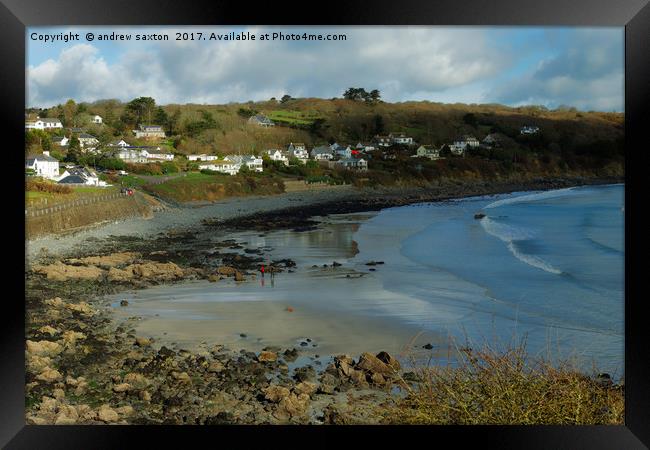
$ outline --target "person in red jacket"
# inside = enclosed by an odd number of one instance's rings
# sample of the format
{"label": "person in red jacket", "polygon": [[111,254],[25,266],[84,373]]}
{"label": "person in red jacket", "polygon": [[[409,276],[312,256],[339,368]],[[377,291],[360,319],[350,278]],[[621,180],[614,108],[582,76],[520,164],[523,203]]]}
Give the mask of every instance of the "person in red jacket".
{"label": "person in red jacket", "polygon": [[262,265],[260,270],[262,278],[264,277],[264,274],[265,270],[264,265]]}

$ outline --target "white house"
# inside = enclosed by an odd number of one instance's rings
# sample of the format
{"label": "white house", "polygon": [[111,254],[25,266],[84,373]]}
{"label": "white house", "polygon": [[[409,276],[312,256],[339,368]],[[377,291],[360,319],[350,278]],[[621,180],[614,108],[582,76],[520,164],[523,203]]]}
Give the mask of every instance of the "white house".
{"label": "white house", "polygon": [[468,148],[478,148],[480,144],[478,139],[471,135],[463,135],[455,140],[450,146],[451,152],[455,154],[460,155],[464,154],[465,150]]}
{"label": "white house", "polygon": [[501,143],[501,137],[496,133],[491,133],[485,137],[482,143],[484,146],[488,147],[499,146]]}
{"label": "white house", "polygon": [[219,160],[204,162],[199,163],[199,168],[202,170],[206,169],[223,173],[226,173],[230,175],[235,175],[240,171],[241,165],[229,160]]}
{"label": "white house", "polygon": [[99,144],[99,140],[95,137],[89,134],[85,133],[81,133],[78,137],[80,145],[82,148],[89,147],[94,147]]}
{"label": "white house", "polygon": [[363,152],[367,152],[375,150],[375,148],[374,146],[370,144],[365,144],[360,142],[356,144],[355,148],[360,151]]}
{"label": "white house", "polygon": [[64,147],[68,145],[69,140],[67,137],[63,136],[62,137],[58,136],[56,137],[52,137],[52,143],[59,146]]}
{"label": "white house", "polygon": [[138,130],[133,130],[136,138],[153,139],[165,139],[165,133],[161,125],[143,125],[141,124]]}
{"label": "white house", "polygon": [[328,164],[333,164],[351,170],[366,171],[368,167],[367,161],[362,158],[345,158]]}
{"label": "white house", "polygon": [[403,133],[390,133],[389,136],[390,139],[392,144],[412,145],[413,143],[413,138],[407,136]]}
{"label": "white house", "polygon": [[44,151],[42,155],[31,155],[26,158],[25,168],[33,170],[36,175],[50,179],[56,179],[59,175],[59,161],[56,159],[50,156],[48,151]]}
{"label": "white house", "polygon": [[116,157],[127,162],[134,163],[144,163],[148,162],[146,155],[143,152],[141,148],[137,147],[132,147],[130,146],[126,147],[120,146]]}
{"label": "white house", "polygon": [[241,166],[245,164],[251,171],[259,172],[263,172],[263,158],[253,155],[236,155],[227,155],[223,160],[228,160],[237,164]]}
{"label": "white house", "polygon": [[275,123],[265,116],[261,114],[257,114],[257,115],[252,116],[248,119],[248,123],[254,125],[262,127],[271,127],[275,126]]}
{"label": "white house", "polygon": [[53,129],[64,128],[60,120],[55,118],[38,118],[34,121],[25,121],[25,129],[38,129],[42,130],[49,129]]}
{"label": "white house", "polygon": [[415,157],[425,157],[430,159],[435,160],[440,158],[440,149],[437,149],[432,146],[428,145],[421,145],[416,151]]}
{"label": "white house", "polygon": [[100,180],[97,174],[93,171],[87,168],[81,167],[75,167],[66,171],[58,178],[58,183],[63,184],[78,184],[102,187],[109,186],[106,182]]}
{"label": "white house", "polygon": [[91,118],[92,123],[97,124],[102,124],[103,122],[103,121],[102,117],[98,115],[94,115],[92,119]]}
{"label": "white house", "polygon": [[287,151],[290,157],[294,157],[301,161],[304,165],[309,158],[309,153],[307,152],[305,144],[301,143],[290,143]]}
{"label": "white house", "polygon": [[350,146],[344,147],[337,144],[332,144],[338,146],[334,148],[333,147],[334,154],[344,159],[352,158],[352,154]]}
{"label": "white house", "polygon": [[280,161],[285,165],[289,166],[289,162],[287,156],[281,151],[277,149],[270,149],[265,151],[265,152],[269,157],[271,160],[276,161]]}
{"label": "white house", "polygon": [[520,130],[520,134],[535,134],[539,132],[539,127],[535,126],[531,126],[525,125],[527,126],[523,126]]}
{"label": "white house", "polygon": [[129,147],[129,144],[123,140],[121,138],[120,140],[112,142],[107,145],[110,147]]}
{"label": "white house", "polygon": [[331,160],[334,155],[334,151],[328,146],[323,145],[323,146],[314,147],[310,153],[312,158],[316,160]]}
{"label": "white house", "polygon": [[141,150],[144,157],[148,160],[169,161],[173,161],[174,157],[173,154],[160,149],[160,147],[146,147]]}
{"label": "white house", "polygon": [[215,155],[201,154],[190,154],[192,155],[187,155],[188,160],[191,161],[211,161],[216,160],[219,158]]}

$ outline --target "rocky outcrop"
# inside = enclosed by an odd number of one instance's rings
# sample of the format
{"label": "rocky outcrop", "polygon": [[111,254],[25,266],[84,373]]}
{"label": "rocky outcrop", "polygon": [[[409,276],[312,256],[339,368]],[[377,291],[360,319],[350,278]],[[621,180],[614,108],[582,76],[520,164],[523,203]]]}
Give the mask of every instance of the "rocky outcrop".
{"label": "rocky outcrop", "polygon": [[114,267],[118,267],[133,263],[136,260],[140,257],[140,254],[135,252],[120,252],[102,256],[93,256],[82,258],[65,260],[67,264],[77,265],[96,266],[107,269]]}
{"label": "rocky outcrop", "polygon": [[96,280],[103,276],[104,272],[102,269],[94,266],[83,266],[67,265],[59,261],[49,265],[37,265],[33,267],[33,271],[46,276],[48,280],[57,281],[66,281],[70,279],[75,279]]}

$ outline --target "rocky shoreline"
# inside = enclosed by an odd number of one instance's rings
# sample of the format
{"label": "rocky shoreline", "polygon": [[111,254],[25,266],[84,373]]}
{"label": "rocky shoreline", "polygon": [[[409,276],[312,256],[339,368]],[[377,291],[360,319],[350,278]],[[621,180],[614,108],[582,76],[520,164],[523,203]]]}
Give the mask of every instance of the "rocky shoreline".
{"label": "rocky shoreline", "polygon": [[[246,249],[232,239],[219,239],[214,230],[257,230],[262,232],[284,227],[302,232],[316,226],[313,216],[374,210],[413,203],[525,190],[553,189],[584,184],[615,183],[621,179],[539,179],[524,183],[498,184],[488,182],[448,184],[436,189],[413,189],[359,192],[350,198],[242,215],[224,220],[205,219],[197,229],[181,228],[161,232],[148,239],[125,235],[95,241],[85,250],[65,255],[43,254],[26,269],[26,381],[27,423],[34,424],[287,424],[387,423],[386,407],[403,393],[409,391],[418,378],[413,372],[405,372],[396,359],[385,352],[375,354],[364,353],[355,359],[348,355],[334,356],[322,372],[309,363],[293,367],[301,349],[268,347],[258,353],[232,350],[217,343],[205,343],[203,350],[192,352],[157,345],[155,340],[136,335],[132,324],[139,320],[136,316],[121,325],[114,322],[111,307],[101,296],[131,289],[143,289],[153,285],[199,279],[217,282],[227,277],[243,283],[256,276],[260,264],[266,260],[265,249]],[[294,271],[295,261],[285,259],[271,261],[270,271]]]}

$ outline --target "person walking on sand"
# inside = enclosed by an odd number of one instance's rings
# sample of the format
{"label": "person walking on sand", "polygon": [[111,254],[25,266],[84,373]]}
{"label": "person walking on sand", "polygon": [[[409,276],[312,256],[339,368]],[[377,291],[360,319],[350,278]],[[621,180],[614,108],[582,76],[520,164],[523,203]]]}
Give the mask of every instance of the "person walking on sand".
{"label": "person walking on sand", "polygon": [[263,277],[264,279],[264,274],[265,270],[264,266],[262,263],[260,270],[262,279]]}

